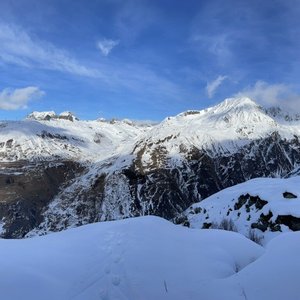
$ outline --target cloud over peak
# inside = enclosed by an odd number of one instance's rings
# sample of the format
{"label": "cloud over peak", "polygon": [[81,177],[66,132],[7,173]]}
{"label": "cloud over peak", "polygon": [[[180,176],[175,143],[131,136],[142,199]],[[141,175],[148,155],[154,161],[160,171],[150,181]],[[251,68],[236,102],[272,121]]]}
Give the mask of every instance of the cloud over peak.
{"label": "cloud over peak", "polygon": [[216,79],[212,81],[207,83],[206,87],[206,91],[209,98],[212,98],[214,95],[216,91],[223,82],[226,78],[227,80],[227,76],[223,76],[219,75]]}
{"label": "cloud over peak", "polygon": [[97,46],[100,50],[101,52],[104,56],[108,56],[112,50],[114,48],[119,44],[119,40],[105,39],[103,39],[97,42]]}
{"label": "cloud over peak", "polygon": [[265,107],[274,107],[278,106],[294,112],[300,112],[300,95],[294,91],[292,87],[288,85],[280,83],[276,84],[269,84],[263,81],[258,81],[252,86],[247,87],[233,96],[240,97],[245,96],[251,98]]}
{"label": "cloud over peak", "polygon": [[0,94],[0,109],[7,110],[11,110],[26,109],[29,101],[40,98],[46,93],[34,86],[30,86],[28,87],[17,89],[11,89],[7,88],[1,91]]}

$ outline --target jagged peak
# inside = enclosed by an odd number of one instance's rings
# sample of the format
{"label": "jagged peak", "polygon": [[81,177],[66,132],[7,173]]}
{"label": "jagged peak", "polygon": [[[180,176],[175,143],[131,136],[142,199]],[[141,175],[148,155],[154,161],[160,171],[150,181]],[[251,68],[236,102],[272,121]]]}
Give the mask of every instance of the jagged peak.
{"label": "jagged peak", "polygon": [[188,110],[179,114],[174,117],[169,117],[165,119],[165,123],[174,120],[189,118],[190,119],[200,120],[204,120],[207,122],[214,122],[219,121],[228,123],[228,120],[231,119],[233,125],[237,122],[245,122],[245,126],[248,123],[259,122],[263,120],[267,120],[274,123],[274,121],[271,116],[267,115],[263,108],[250,98],[246,97],[238,97],[234,98],[228,98],[216,105],[202,110]]}
{"label": "jagged peak", "polygon": [[[251,99],[247,97],[238,97],[234,98],[227,98],[218,104],[214,106],[201,110],[188,110],[177,115],[176,117],[183,117],[190,116],[201,117],[205,115],[216,114],[227,114],[231,112],[233,113],[252,110],[263,112],[262,108],[254,101]],[[165,119],[168,120],[172,119],[172,117],[169,117]]]}
{"label": "jagged peak", "polygon": [[55,111],[46,111],[38,112],[40,111],[35,111],[31,113],[25,118],[29,119],[38,120],[49,120],[54,117],[56,116],[56,115]]}
{"label": "jagged peak", "polygon": [[40,121],[48,121],[54,119],[61,119],[73,121],[78,120],[78,119],[72,112],[68,111],[63,112],[58,115],[53,111],[43,111],[41,112],[35,111],[27,115],[26,119],[28,119]]}
{"label": "jagged peak", "polygon": [[248,97],[229,97],[231,98],[227,98],[218,105],[224,104],[222,105],[228,105],[233,106],[231,105],[240,106],[247,105],[258,106],[256,102],[250,98]]}

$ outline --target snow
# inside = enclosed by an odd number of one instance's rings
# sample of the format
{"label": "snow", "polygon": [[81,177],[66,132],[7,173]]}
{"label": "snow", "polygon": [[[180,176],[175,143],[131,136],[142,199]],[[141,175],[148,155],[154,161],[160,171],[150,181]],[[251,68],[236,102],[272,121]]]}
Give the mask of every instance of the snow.
{"label": "snow", "polygon": [[0,240],[0,251],[1,277],[0,286],[1,298],[10,300],[63,299],[147,300],[160,299],[180,300],[185,299],[207,299],[255,300],[264,299],[297,299],[300,291],[297,275],[300,271],[299,244],[300,233],[284,234],[272,240],[265,249],[237,233],[219,230],[195,230],[172,224],[160,218],[148,216],[117,221],[93,224],[41,237],[22,240]]}
{"label": "snow", "polygon": [[52,118],[56,116],[56,113],[53,111],[47,111],[41,112],[35,111],[33,112],[27,116],[28,119],[39,120],[46,120],[48,118]]}
{"label": "snow", "polygon": [[39,160],[72,159],[83,162],[88,161],[96,162],[101,161],[114,156],[126,154],[131,151],[134,143],[149,127],[126,123],[127,122],[118,121],[113,124],[108,122],[86,121],[76,121],[72,122],[68,120],[58,119],[52,119],[48,121],[35,120],[27,119],[28,120],[18,122],[10,121],[1,124],[0,129],[0,160],[3,162],[7,161],[26,160],[34,161]]}
{"label": "snow", "polygon": [[[194,204],[185,212],[192,228],[202,228],[203,223],[209,223],[220,224],[224,218],[231,219],[234,223],[238,231],[246,236],[249,234],[250,225],[258,220],[261,214],[267,215],[271,211],[273,215],[270,220],[274,222],[278,215],[291,215],[300,219],[300,177],[296,176],[284,179],[278,178],[257,178],[225,189],[209,197],[198,203]],[[234,209],[234,206],[238,201],[239,196],[248,194],[254,196],[259,196],[259,198],[269,202],[258,210],[254,205],[247,211],[244,206],[237,210]],[[258,235],[264,236],[264,243],[266,243],[281,232],[267,232],[263,233],[256,229]],[[298,197],[291,199],[285,198],[282,194],[288,191]],[[281,226],[282,231],[290,231],[287,226]],[[196,208],[201,208],[201,213],[194,213]]]}
{"label": "snow", "polygon": [[[278,132],[283,139],[291,140],[296,136],[300,136],[300,122],[277,121],[277,119],[267,114],[265,110],[249,98],[231,98],[226,100],[215,106],[199,111],[188,111],[180,114],[174,117],[169,117],[153,128],[144,134],[144,141],[139,144],[135,151],[135,153],[146,147],[145,155],[150,152],[154,151],[155,147],[159,146],[165,148],[169,158],[178,155],[182,155],[182,150],[183,144],[186,151],[190,150],[194,148],[209,150],[212,156],[218,154],[231,154],[237,152],[240,148],[249,144],[253,141],[268,137],[274,132]],[[143,161],[146,166],[151,160]]]}
{"label": "snow", "polygon": [[276,120],[278,122],[284,122],[282,123],[291,122],[298,122],[299,124],[300,118],[300,114],[298,113],[292,113],[279,107],[270,107],[272,108],[265,109],[266,113]]}
{"label": "snow", "polygon": [[[124,120],[100,121],[78,121],[73,118],[74,122],[61,119],[53,112],[33,112],[26,121],[18,122],[5,122],[0,124],[0,161],[11,161],[21,159],[31,160],[60,158],[75,159],[81,161],[100,161],[112,156],[140,151],[146,144],[148,149],[144,154],[143,160],[146,165],[151,157],[150,153],[158,144],[166,149],[169,157],[177,157],[177,161],[181,160],[183,144],[187,151],[195,147],[199,149],[204,148],[210,150],[212,154],[220,153],[227,154],[233,153],[254,140],[267,137],[276,132],[288,140],[300,135],[300,122],[281,120],[266,111],[249,98],[230,98],[215,106],[199,111],[188,111],[173,117],[169,117],[157,125],[146,122]],[[70,112],[63,112],[60,116],[70,116]],[[45,120],[48,115],[51,120]]]}
{"label": "snow", "polygon": [[74,118],[75,119],[76,118],[74,114],[71,113],[73,112],[67,111],[63,111],[65,112],[61,112],[59,115],[59,116],[64,117],[70,117],[70,116]]}
{"label": "snow", "polygon": [[247,296],[247,299],[263,300],[268,299],[287,299],[294,300],[299,299],[299,280],[297,275],[300,269],[300,262],[299,257],[300,245],[299,240],[300,236],[300,232],[293,233],[286,233],[281,235],[274,239],[267,245],[265,254],[263,255],[255,262],[239,272],[236,277],[234,276],[227,281],[231,282],[238,281],[243,288],[244,292]]}

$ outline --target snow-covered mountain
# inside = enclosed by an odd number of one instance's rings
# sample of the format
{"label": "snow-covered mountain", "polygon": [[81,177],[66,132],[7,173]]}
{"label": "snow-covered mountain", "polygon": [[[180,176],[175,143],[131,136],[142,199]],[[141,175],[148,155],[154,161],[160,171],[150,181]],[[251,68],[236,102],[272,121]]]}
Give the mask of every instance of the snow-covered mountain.
{"label": "snow-covered mountain", "polygon": [[285,233],[275,238],[264,248],[237,233],[220,230],[194,230],[173,224],[160,218],[148,216],[117,221],[92,224],[37,238],[21,240],[8,240],[0,239],[0,269],[1,279],[0,283],[1,299],[17,300],[22,299],[65,300],[69,299],[84,300],[108,299],[121,300],[151,300],[155,299],[166,300],[198,299],[213,300],[229,299],[234,300],[263,300],[267,299],[278,300],[284,299],[295,300],[299,298],[299,281],[298,276],[300,268],[299,251],[299,244],[300,233]]}
{"label": "snow-covered mountain", "polygon": [[156,125],[144,125],[127,120],[119,121],[81,121],[74,119],[60,118],[54,113],[33,114],[28,120],[17,122],[1,122],[0,127],[0,199],[0,218],[2,226],[2,237],[20,237],[46,233],[97,221],[104,221],[151,214],[173,219],[194,203],[199,201],[227,187],[258,177],[286,177],[293,171],[295,175],[300,166],[300,121],[283,118],[279,120],[248,98],[228,99],[216,106],[200,111],[188,111],[167,119]]}
{"label": "snow-covered mountain", "polygon": [[0,152],[1,162],[14,162],[18,160],[27,160],[31,162],[42,161],[51,161],[57,159],[70,159],[82,162],[93,162],[106,159],[114,156],[124,154],[128,152],[127,148],[135,142],[141,134],[148,130],[149,126],[142,126],[136,125],[127,121],[116,121],[112,122],[100,121],[83,121],[55,118],[47,120],[48,112],[36,113],[25,121],[18,121],[16,122],[8,121],[0,123]]}

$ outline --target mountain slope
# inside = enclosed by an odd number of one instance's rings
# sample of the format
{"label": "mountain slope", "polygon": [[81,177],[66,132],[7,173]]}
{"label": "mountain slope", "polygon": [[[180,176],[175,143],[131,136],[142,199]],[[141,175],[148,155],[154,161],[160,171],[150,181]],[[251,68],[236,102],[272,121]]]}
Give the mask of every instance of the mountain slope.
{"label": "mountain slope", "polygon": [[41,161],[59,159],[71,159],[84,162],[89,161],[96,161],[105,159],[121,153],[126,153],[128,145],[133,143],[149,127],[145,126],[140,126],[124,121],[107,122],[103,121],[72,121],[61,119],[51,119],[47,121],[41,120],[40,121],[28,119],[24,121],[4,121],[0,123],[0,130],[1,134],[0,141],[0,156],[2,162],[9,162],[18,160]]}
{"label": "mountain slope", "polygon": [[[1,175],[1,185],[4,195],[0,204],[0,215],[3,226],[2,237],[21,237],[25,235],[41,234],[98,221],[104,221],[151,214],[173,219],[191,205],[227,187],[258,177],[283,177],[298,169],[300,162],[300,122],[296,120],[283,120],[279,122],[249,98],[228,99],[216,106],[200,111],[190,111],[166,119],[158,125],[150,126],[143,126],[127,121],[106,122],[69,120],[50,117],[49,121],[3,122],[0,128],[2,142]],[[33,180],[39,176],[43,178],[45,189],[51,191],[45,196],[37,190]],[[53,181],[53,177],[64,178],[57,182]],[[28,207],[24,214],[24,198]],[[31,166],[31,172],[24,172]],[[36,196],[32,202],[32,193]]]}

